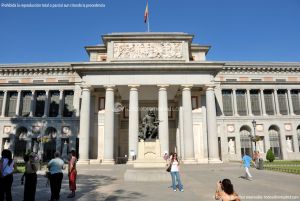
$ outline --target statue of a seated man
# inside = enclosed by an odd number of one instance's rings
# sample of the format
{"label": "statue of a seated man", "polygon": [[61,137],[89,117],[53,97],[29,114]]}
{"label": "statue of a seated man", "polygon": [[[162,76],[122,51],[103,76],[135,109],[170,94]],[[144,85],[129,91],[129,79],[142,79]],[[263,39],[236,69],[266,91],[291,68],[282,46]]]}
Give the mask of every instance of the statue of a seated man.
{"label": "statue of a seated man", "polygon": [[142,121],[142,136],[141,136],[144,140],[149,139],[154,139],[158,137],[158,129],[159,121],[156,116],[153,110],[149,110],[148,113],[149,114],[146,114]]}

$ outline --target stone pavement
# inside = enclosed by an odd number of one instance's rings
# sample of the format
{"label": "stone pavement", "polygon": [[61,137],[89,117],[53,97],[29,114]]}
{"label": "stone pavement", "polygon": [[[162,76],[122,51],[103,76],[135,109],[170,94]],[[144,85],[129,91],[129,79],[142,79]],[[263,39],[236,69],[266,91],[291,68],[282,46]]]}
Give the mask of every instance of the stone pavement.
{"label": "stone pavement", "polygon": [[[272,201],[285,200],[300,200],[300,192],[299,188],[300,182],[300,175],[296,175],[267,171],[262,171],[254,169],[250,170],[253,176],[253,182],[240,178],[245,173],[239,164],[231,163],[224,164],[210,165],[181,165],[181,175],[184,188],[184,192],[175,192],[170,188],[171,178],[169,182],[130,182],[124,181],[124,174],[127,169],[132,169],[132,166],[120,165],[111,166],[91,165],[80,165],[78,168],[78,191],[75,198],[70,199],[66,198],[69,193],[67,175],[65,174],[62,186],[61,195],[61,201],[67,200],[88,201],[151,201],[155,200],[162,201],[177,201],[181,200],[192,201],[207,201],[214,200],[213,196],[215,191],[216,182],[224,178],[228,178],[232,180],[235,189],[242,198],[242,200],[254,201],[261,200],[268,200]],[[50,188],[46,186],[46,181],[41,172],[38,178],[38,184],[36,197],[36,201],[47,201],[50,197]],[[14,175],[13,192],[13,201],[23,201],[23,187],[20,183],[21,174]]]}

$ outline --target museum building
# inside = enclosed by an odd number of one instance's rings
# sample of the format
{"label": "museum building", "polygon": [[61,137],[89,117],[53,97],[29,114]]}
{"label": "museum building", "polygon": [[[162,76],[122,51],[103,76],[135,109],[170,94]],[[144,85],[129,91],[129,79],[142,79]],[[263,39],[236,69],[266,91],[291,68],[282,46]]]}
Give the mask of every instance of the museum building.
{"label": "museum building", "polygon": [[56,150],[66,154],[72,149],[78,151],[80,163],[112,164],[121,162],[125,159],[139,158],[138,144],[143,127],[142,121],[149,110],[153,110],[159,121],[157,128],[161,155],[165,153],[177,152],[184,163],[215,163],[239,160],[244,153],[251,153],[255,150],[261,151],[264,158],[269,148],[274,152],[277,159],[289,160],[300,159],[300,63],[292,62],[245,62],[207,61],[206,56],[211,46],[193,44],[193,35],[182,33],[148,33],[114,33],[101,36],[104,44],[85,47],[90,61],[82,62],[15,64],[0,64],[0,141],[1,149],[11,149],[16,158],[21,158],[26,151],[36,151],[45,160],[49,160]]}

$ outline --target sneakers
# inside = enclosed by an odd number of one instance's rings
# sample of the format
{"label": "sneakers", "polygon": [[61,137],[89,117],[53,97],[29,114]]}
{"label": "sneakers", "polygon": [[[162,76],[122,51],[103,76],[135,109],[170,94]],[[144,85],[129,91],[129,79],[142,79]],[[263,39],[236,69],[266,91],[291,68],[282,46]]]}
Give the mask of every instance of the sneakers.
{"label": "sneakers", "polygon": [[178,190],[173,190],[175,192]]}
{"label": "sneakers", "polygon": [[179,190],[182,192],[184,192],[184,189]]}

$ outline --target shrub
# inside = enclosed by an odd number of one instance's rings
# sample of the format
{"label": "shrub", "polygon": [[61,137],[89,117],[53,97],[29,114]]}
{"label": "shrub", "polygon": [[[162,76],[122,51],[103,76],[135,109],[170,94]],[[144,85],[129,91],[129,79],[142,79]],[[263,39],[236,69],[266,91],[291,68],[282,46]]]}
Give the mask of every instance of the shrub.
{"label": "shrub", "polygon": [[275,157],[271,149],[270,148],[267,152],[266,158],[269,162],[273,162],[275,158]]}

